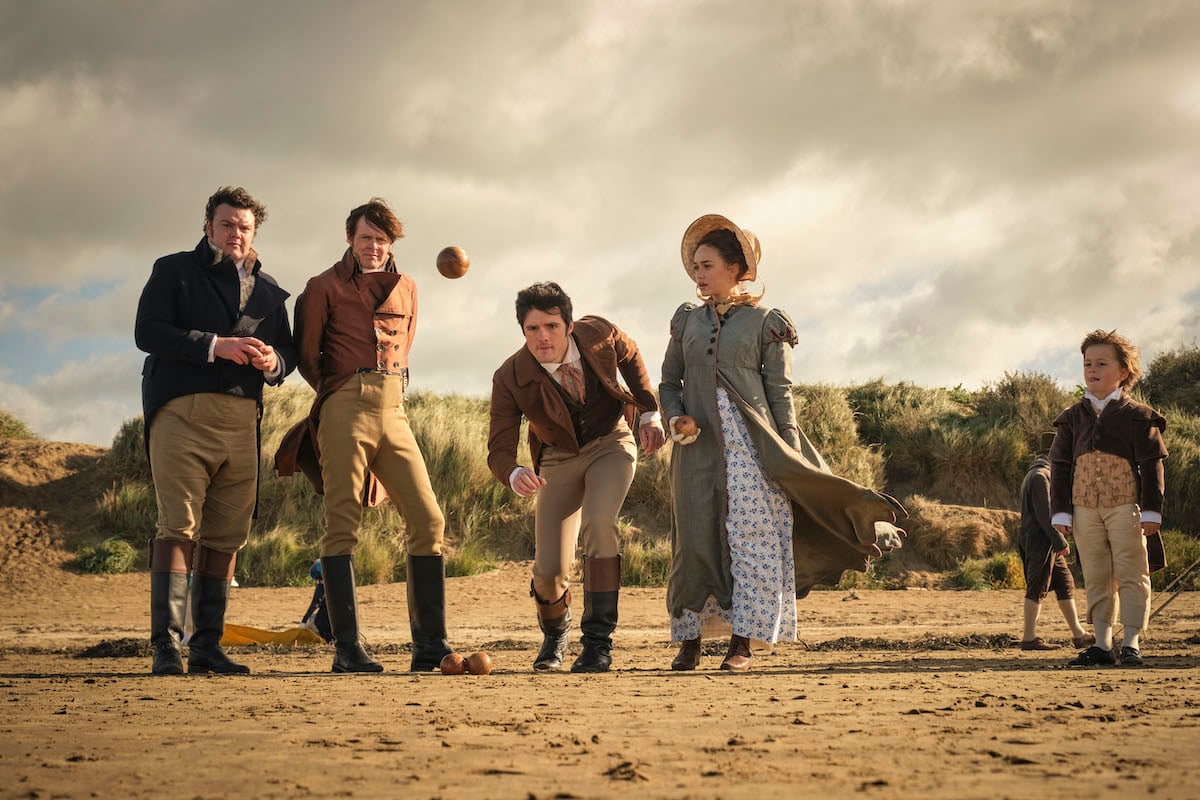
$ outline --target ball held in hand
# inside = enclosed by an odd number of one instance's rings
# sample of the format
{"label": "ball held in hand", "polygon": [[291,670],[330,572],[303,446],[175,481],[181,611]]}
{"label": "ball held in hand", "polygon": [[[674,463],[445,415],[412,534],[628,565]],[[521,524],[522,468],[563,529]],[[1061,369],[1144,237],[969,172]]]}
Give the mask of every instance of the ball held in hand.
{"label": "ball held in hand", "polygon": [[690,416],[685,415],[677,418],[674,425],[674,432],[683,437],[695,435],[699,433],[699,429],[694,418]]}
{"label": "ball held in hand", "polygon": [[440,669],[443,675],[461,675],[465,673],[466,669],[466,664],[464,659],[460,654],[452,652],[443,657],[440,663]]}
{"label": "ball held in hand", "polygon": [[457,246],[448,246],[440,251],[436,260],[437,269],[445,278],[454,279],[462,277],[468,271],[470,263],[469,258],[463,249]]}
{"label": "ball held in hand", "polygon": [[489,655],[485,652],[480,651],[472,654],[466,659],[466,667],[467,671],[474,675],[485,675],[490,673],[492,669],[492,661]]}

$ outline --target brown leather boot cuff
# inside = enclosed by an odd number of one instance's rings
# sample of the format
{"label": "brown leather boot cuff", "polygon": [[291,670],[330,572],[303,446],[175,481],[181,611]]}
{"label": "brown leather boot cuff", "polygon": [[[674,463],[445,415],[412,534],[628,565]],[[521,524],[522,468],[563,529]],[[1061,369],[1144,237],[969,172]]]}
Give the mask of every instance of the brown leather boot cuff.
{"label": "brown leather boot cuff", "polygon": [[571,601],[571,595],[569,587],[557,601],[545,601],[536,593],[531,580],[530,594],[535,600],[539,619],[546,620],[557,620],[563,617],[569,609]]}
{"label": "brown leather boot cuff", "polygon": [[151,572],[162,573],[187,574],[190,572],[195,548],[195,542],[188,540],[178,540],[156,539],[151,542]]}
{"label": "brown leather boot cuff", "polygon": [[604,558],[583,558],[582,571],[584,588],[586,592],[609,592],[619,590],[621,573],[620,556]]}
{"label": "brown leather boot cuff", "polygon": [[198,575],[216,578],[228,581],[233,580],[236,560],[236,553],[224,553],[210,549],[201,545],[197,549],[194,573]]}

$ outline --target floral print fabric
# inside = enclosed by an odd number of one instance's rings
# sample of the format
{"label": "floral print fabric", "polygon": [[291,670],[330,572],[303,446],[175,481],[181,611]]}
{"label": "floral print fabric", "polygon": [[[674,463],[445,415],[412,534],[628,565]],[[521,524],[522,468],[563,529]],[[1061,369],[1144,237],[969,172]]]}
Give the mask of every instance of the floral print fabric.
{"label": "floral print fabric", "polygon": [[1075,462],[1072,499],[1073,505],[1089,508],[1112,508],[1123,505],[1138,503],[1138,487],[1129,461],[1123,457],[1109,453],[1093,450],[1078,457]]}
{"label": "floral print fabric", "polygon": [[781,639],[794,640],[796,636],[795,574],[791,535],[793,520],[790,500],[780,487],[764,474],[742,416],[723,388],[717,386],[718,409],[725,448],[724,455],[728,502],[725,524],[731,559],[731,571],[734,583],[731,609],[721,609],[710,595],[701,613],[685,609],[681,616],[671,619],[672,640],[679,641],[700,637],[707,621],[715,617],[731,624],[734,634],[773,644]]}

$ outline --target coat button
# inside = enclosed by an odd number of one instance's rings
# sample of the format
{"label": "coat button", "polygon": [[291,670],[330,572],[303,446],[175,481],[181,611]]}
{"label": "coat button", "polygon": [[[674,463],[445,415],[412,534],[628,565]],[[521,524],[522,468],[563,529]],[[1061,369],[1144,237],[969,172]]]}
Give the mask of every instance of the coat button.
{"label": "coat button", "polygon": [[710,338],[709,343],[715,343],[715,337],[711,337],[713,338]]}
{"label": "coat button", "polygon": [[399,352],[400,346],[399,344],[395,344],[393,349]]}
{"label": "coat button", "polygon": [[394,368],[398,368],[400,366],[398,362],[393,362],[393,365],[392,365]]}
{"label": "coat button", "polygon": [[707,350],[707,354],[711,355],[713,353],[713,349],[712,348],[708,348]]}

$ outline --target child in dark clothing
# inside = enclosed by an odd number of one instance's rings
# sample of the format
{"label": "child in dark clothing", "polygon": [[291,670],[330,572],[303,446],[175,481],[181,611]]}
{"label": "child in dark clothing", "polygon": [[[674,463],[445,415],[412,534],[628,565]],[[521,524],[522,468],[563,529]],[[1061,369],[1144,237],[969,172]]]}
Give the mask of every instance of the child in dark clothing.
{"label": "child in dark clothing", "polygon": [[1149,620],[1151,585],[1145,537],[1159,532],[1164,495],[1165,419],[1150,407],[1130,399],[1125,392],[1142,376],[1138,351],[1128,339],[1114,331],[1097,330],[1087,334],[1081,345],[1086,390],[1083,399],[1055,419],[1056,436],[1050,453],[1052,525],[1061,533],[1074,535],[1087,592],[1088,620],[1093,625],[1096,643],[1068,663],[1072,666],[1100,666],[1116,664],[1112,633],[1117,616],[1117,596],[1124,630],[1119,659],[1126,666],[1142,665],[1138,636]]}

